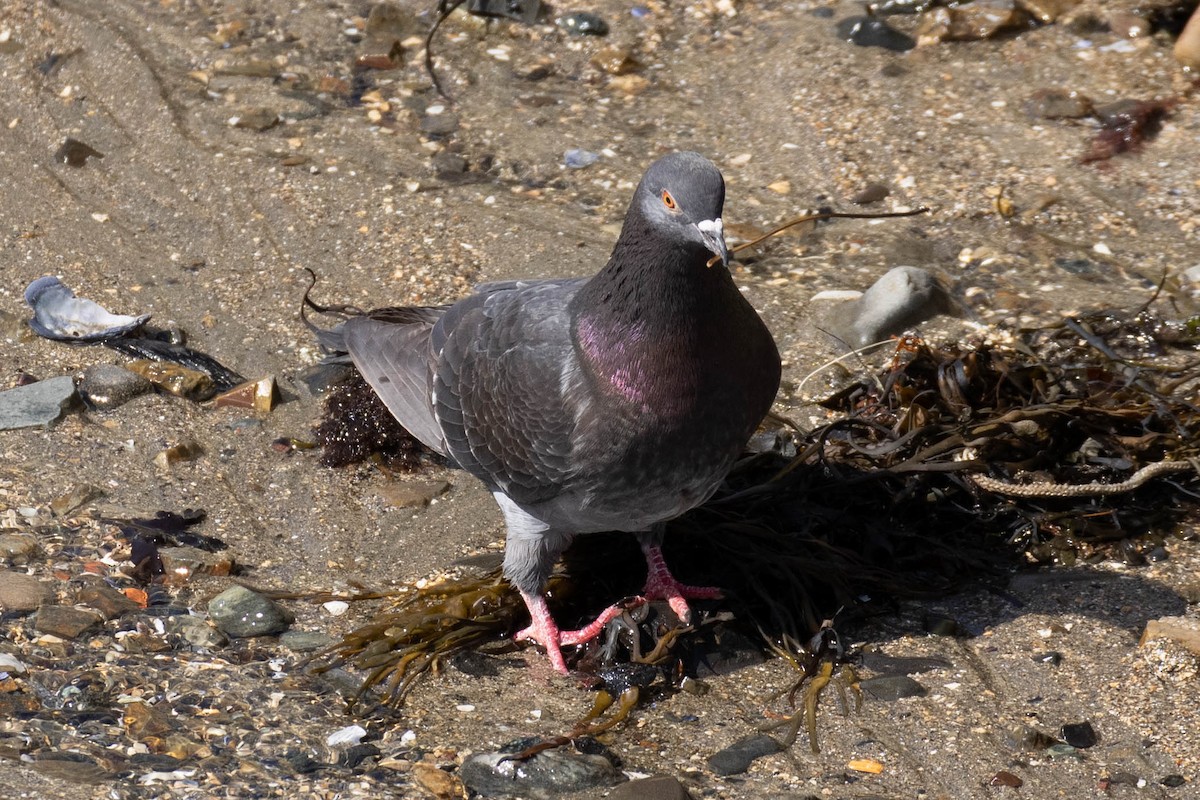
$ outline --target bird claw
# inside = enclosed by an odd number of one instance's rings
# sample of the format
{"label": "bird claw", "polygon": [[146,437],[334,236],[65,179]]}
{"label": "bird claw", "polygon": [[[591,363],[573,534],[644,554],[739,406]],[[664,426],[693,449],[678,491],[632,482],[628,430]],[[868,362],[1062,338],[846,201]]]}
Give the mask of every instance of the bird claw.
{"label": "bird claw", "polygon": [[555,670],[562,674],[569,674],[561,648],[585,643],[597,637],[609,622],[624,613],[628,608],[646,603],[645,598],[635,596],[609,606],[589,625],[573,631],[560,631],[550,614],[544,599],[539,595],[523,595],[531,615],[531,624],[514,635],[515,641],[530,641],[542,646]]}
{"label": "bird claw", "polygon": [[647,598],[665,600],[683,624],[690,624],[691,612],[687,599],[718,599],[724,596],[719,588],[683,584],[676,580],[667,567],[660,548],[655,545],[643,544],[643,550],[648,564],[648,574],[643,593]]}

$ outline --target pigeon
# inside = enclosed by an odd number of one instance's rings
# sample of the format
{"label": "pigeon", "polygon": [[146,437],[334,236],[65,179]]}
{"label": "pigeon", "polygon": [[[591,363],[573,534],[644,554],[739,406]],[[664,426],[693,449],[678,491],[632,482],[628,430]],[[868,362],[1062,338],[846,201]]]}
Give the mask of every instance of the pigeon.
{"label": "pigeon", "polygon": [[557,672],[569,673],[561,649],[593,639],[626,606],[616,603],[579,631],[560,631],[549,611],[543,591],[557,560],[576,535],[605,531],[636,533],[649,568],[645,589],[634,602],[663,599],[684,622],[691,620],[687,599],[720,597],[719,588],[684,585],[672,576],[660,550],[664,523],[705,502],[717,489],[773,403],[780,382],[780,356],[770,332],[731,278],[721,216],[726,188],[718,167],[697,153],[679,152],[662,157],[648,168],[635,191],[620,234],[605,267],[592,277],[485,283],[451,306],[384,309],[349,317],[335,331],[345,352],[397,420],[424,444],[485,483],[503,513],[507,531],[503,572],[525,600],[532,622],[514,637],[542,645]]}

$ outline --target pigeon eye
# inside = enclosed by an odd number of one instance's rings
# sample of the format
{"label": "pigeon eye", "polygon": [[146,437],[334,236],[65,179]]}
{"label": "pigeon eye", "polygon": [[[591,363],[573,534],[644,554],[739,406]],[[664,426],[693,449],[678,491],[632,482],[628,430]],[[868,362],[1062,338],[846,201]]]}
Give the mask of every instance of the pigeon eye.
{"label": "pigeon eye", "polygon": [[663,190],[662,195],[662,200],[664,204],[668,209],[673,211],[677,209],[677,204],[674,198],[670,192],[666,190]]}

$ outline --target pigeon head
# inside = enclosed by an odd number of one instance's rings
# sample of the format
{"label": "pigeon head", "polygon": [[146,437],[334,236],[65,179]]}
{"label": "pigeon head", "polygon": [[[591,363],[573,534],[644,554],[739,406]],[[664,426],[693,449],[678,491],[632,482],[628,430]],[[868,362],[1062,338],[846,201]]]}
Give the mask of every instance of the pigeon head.
{"label": "pigeon head", "polygon": [[654,162],[645,173],[635,193],[632,212],[639,213],[655,232],[678,244],[707,251],[719,257],[722,264],[728,264],[730,255],[723,236],[722,212],[725,190],[722,175],[711,161],[694,152],[681,152],[668,155]]}

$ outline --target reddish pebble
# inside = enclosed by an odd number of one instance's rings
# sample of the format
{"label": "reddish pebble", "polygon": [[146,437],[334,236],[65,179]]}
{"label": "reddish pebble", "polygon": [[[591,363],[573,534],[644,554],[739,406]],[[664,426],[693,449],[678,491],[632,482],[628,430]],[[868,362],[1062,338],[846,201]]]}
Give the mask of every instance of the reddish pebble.
{"label": "reddish pebble", "polygon": [[989,781],[989,785],[994,786],[1006,786],[1014,788],[1018,788],[1023,785],[1023,780],[1013,773],[1006,771],[1000,771],[993,776]]}

